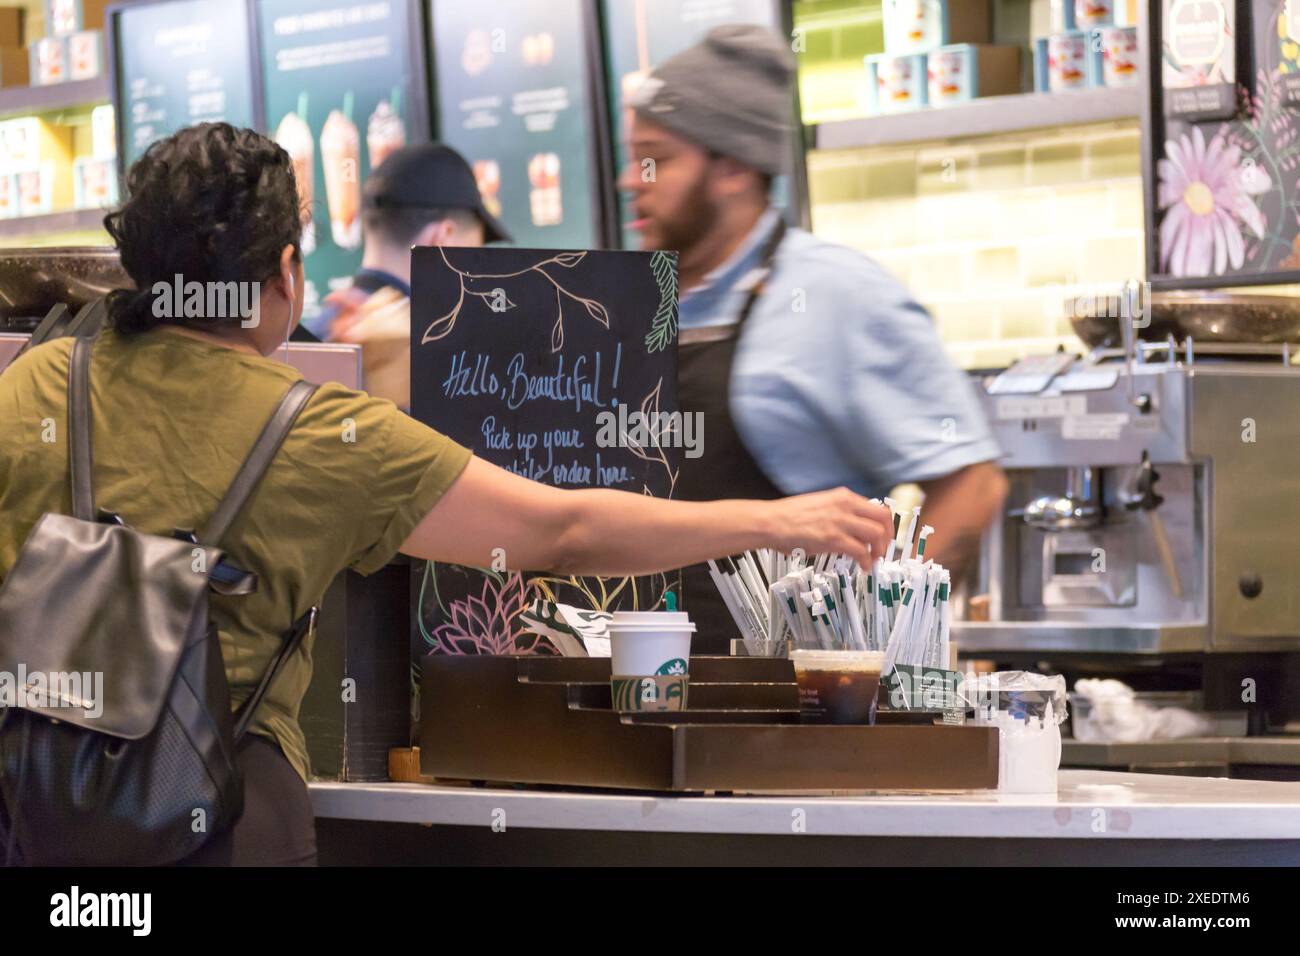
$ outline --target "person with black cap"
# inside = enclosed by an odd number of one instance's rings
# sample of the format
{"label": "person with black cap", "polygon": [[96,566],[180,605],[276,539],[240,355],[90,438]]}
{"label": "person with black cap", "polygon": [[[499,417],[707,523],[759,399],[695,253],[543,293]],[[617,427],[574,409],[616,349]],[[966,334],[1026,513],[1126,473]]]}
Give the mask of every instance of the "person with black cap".
{"label": "person with black cap", "polygon": [[[703,455],[684,461],[675,496],[706,501],[724,494],[764,499],[840,486],[881,498],[895,485],[916,482],[926,496],[924,519],[937,530],[926,555],[959,573],[1005,494],[1006,481],[995,460],[1000,456],[967,377],[947,359],[931,318],[901,284],[863,254],[786,226],[769,199],[772,182],[792,161],[794,57],[781,36],[755,25],[725,25],[655,69],[630,97],[629,162],[619,184],[630,196],[643,249],[678,251],[680,282],[678,395],[681,411],[703,415]],[[725,654],[736,629],[704,566],[684,571],[684,608],[698,624],[695,651]]]}
{"label": "person with black cap", "polygon": [[510,241],[508,233],[484,205],[469,164],[454,150],[440,143],[409,145],[394,152],[370,175],[363,186],[362,213],[365,242],[362,265],[349,288],[330,294],[320,315],[305,324],[321,338],[362,345],[364,386],[370,394],[391,400],[404,410],[410,406],[410,263],[412,246],[480,246],[487,242]]}

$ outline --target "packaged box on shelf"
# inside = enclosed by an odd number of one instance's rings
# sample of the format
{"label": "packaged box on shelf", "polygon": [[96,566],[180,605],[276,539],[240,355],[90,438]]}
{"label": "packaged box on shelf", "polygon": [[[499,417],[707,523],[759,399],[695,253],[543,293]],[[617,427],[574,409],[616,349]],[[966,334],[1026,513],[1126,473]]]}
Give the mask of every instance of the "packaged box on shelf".
{"label": "packaged box on shelf", "polygon": [[103,71],[103,47],[102,32],[98,30],[88,30],[70,34],[67,38],[68,79],[73,80],[90,79],[99,76]]}
{"label": "packaged box on shelf", "polygon": [[1069,32],[1103,26],[1137,26],[1139,13],[1138,0],[1051,0],[1051,19],[1052,31],[1056,33]]}
{"label": "packaged box on shelf", "polygon": [[1038,38],[1035,42],[1034,61],[1035,89],[1039,92],[1057,92],[1066,90],[1086,88],[1095,84],[1092,72],[1092,58],[1089,51],[1089,34],[1081,30]]}
{"label": "packaged box on shelf", "polygon": [[27,51],[20,47],[13,47],[5,46],[0,48],[0,88],[21,87],[30,85],[29,59]]}
{"label": "packaged box on shelf", "polygon": [[17,217],[19,213],[17,175],[12,172],[0,169],[0,220]]}
{"label": "packaged box on shelf", "polygon": [[1111,27],[1095,28],[1090,34],[1089,50],[1092,61],[1090,69],[1094,84],[1110,88],[1136,86],[1140,77],[1137,27]]}
{"label": "packaged box on shelf", "polygon": [[63,82],[67,79],[67,41],[65,36],[40,38],[29,46],[31,85],[47,85]]}
{"label": "packaged box on shelf", "polygon": [[24,8],[5,6],[0,8],[0,47],[24,47]]}
{"label": "packaged box on shelf", "polygon": [[113,106],[109,104],[104,104],[94,108],[91,112],[92,144],[92,155],[98,159],[113,159],[116,155],[116,141]]}
{"label": "packaged box on shelf", "polygon": [[864,58],[867,75],[869,111],[874,114],[891,114],[905,112],[925,106],[927,101],[927,74],[926,57],[923,53],[898,56],[888,54],[874,54]]}
{"label": "packaged box on shelf", "polygon": [[882,10],[885,53],[897,56],[928,52],[939,47],[962,43],[988,43],[990,39],[990,5],[988,0],[884,0]]}
{"label": "packaged box on shelf", "polygon": [[1114,5],[1113,0],[1074,0],[1074,29],[1086,30],[1095,27],[1112,25],[1114,19]]}
{"label": "packaged box on shelf", "polygon": [[935,107],[967,102],[977,97],[1005,95],[1020,93],[1020,47],[1011,45],[957,44],[940,48],[927,55],[928,77],[928,105]]}
{"label": "packaged box on shelf", "polygon": [[1077,27],[1075,16],[1075,0],[1049,0],[1051,9],[1050,16],[1050,30],[1052,34],[1076,31]]}
{"label": "packaged box on shelf", "polygon": [[36,215],[70,206],[73,198],[71,170],[73,131],[70,127],[54,125],[38,117],[23,117],[0,122],[0,175],[12,175],[16,180],[18,216]]}
{"label": "packaged box on shelf", "polygon": [[0,170],[12,171],[34,167],[45,161],[52,161],[67,166],[71,164],[73,132],[70,127],[52,124],[39,117],[30,116],[0,121]]}
{"label": "packaged box on shelf", "polygon": [[116,205],[118,198],[118,185],[115,160],[90,157],[77,157],[73,163],[74,205],[78,209],[110,207]]}
{"label": "packaged box on shelf", "polygon": [[103,28],[105,20],[105,11],[111,0],[44,0],[45,21],[47,34],[52,37],[61,37],[82,31]]}
{"label": "packaged box on shelf", "polygon": [[55,164],[51,161],[45,161],[33,168],[17,171],[19,216],[46,215],[55,209],[55,189],[56,175]]}

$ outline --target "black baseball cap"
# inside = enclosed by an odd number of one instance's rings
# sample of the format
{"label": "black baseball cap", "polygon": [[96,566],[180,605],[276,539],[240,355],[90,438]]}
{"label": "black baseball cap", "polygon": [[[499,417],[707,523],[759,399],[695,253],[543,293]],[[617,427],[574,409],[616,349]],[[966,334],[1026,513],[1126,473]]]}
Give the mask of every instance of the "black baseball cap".
{"label": "black baseball cap", "polygon": [[394,151],[371,174],[365,185],[364,204],[371,208],[396,208],[463,209],[473,212],[484,225],[485,241],[513,241],[503,226],[485,207],[471,167],[461,155],[450,147],[437,143],[425,143],[405,146]]}

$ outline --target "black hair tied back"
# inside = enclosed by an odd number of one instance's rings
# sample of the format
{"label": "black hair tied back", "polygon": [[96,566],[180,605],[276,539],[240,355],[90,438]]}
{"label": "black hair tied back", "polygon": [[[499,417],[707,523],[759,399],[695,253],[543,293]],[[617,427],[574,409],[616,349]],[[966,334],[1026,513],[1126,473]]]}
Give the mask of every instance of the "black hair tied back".
{"label": "black hair tied back", "polygon": [[115,328],[126,333],[149,328],[155,323],[152,314],[153,293],[148,289],[142,291],[133,289],[116,289],[109,292],[107,296],[108,313]]}
{"label": "black hair tied back", "polygon": [[281,250],[291,244],[297,252],[301,228],[298,195],[289,155],[269,137],[224,123],[206,123],[184,129],[151,145],[127,174],[125,203],[105,217],[104,226],[117,246],[123,268],[136,283],[136,290],[115,290],[108,298],[109,319],[121,334],[134,334],[167,323],[210,329],[239,323],[239,315],[175,316],[170,309],[155,309],[154,286],[161,281],[170,288],[179,276],[182,283],[262,282],[279,274]]}

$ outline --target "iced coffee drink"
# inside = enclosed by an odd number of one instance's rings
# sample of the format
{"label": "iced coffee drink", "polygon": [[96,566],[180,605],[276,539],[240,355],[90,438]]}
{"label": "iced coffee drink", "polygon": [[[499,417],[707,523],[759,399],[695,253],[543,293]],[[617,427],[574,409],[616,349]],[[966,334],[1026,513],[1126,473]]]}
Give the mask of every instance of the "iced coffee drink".
{"label": "iced coffee drink", "polygon": [[530,210],[532,222],[536,226],[552,226],[561,223],[563,214],[560,181],[560,159],[556,153],[540,153],[534,155],[528,164],[528,173],[530,184]]}
{"label": "iced coffee drink", "polygon": [[880,652],[795,650],[790,653],[800,694],[801,722],[808,723],[851,724],[873,724],[884,656]]}
{"label": "iced coffee drink", "polygon": [[473,171],[477,187],[485,207],[494,216],[502,216],[502,206],[499,195],[501,185],[499,164],[494,160],[478,160],[473,163]]}
{"label": "iced coffee drink", "polygon": [[370,117],[367,126],[367,142],[368,156],[371,170],[377,169],[388,155],[406,144],[404,123],[389,100],[381,100]]}
{"label": "iced coffee drink", "polygon": [[315,248],[315,232],[312,214],[314,194],[314,145],[311,131],[306,121],[306,99],[305,94],[300,99],[298,112],[286,114],[280,122],[275,133],[275,140],[290,155],[300,202],[302,229],[300,243],[304,254],[310,254]]}
{"label": "iced coffee drink", "polygon": [[331,110],[322,129],[320,145],[332,239],[342,249],[356,249],[361,243],[361,226],[359,212],[361,191],[360,172],[360,136],[356,125],[350,118],[351,94],[345,98],[344,110]]}

